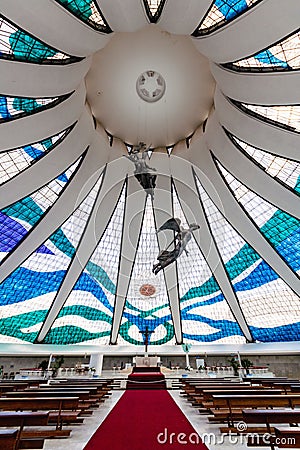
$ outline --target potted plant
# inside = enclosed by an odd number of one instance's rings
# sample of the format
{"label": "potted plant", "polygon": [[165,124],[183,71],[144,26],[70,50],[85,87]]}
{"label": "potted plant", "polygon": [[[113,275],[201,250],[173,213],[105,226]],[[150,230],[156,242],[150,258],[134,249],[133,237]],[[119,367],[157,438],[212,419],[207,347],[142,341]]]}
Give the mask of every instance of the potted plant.
{"label": "potted plant", "polygon": [[234,376],[238,376],[239,375],[238,371],[239,367],[239,361],[235,358],[233,357],[229,360],[228,361],[232,367],[234,372]]}
{"label": "potted plant", "polygon": [[56,356],[55,359],[51,365],[52,369],[53,369],[52,376],[53,377],[55,378],[57,376],[58,370],[62,365],[64,362],[64,357],[62,356]]}
{"label": "potted plant", "polygon": [[46,360],[44,360],[38,365],[38,369],[42,369],[42,376],[44,376],[46,371],[48,367],[48,363],[50,363]]}
{"label": "potted plant", "polygon": [[242,359],[241,362],[242,367],[245,369],[247,376],[249,373],[249,368],[253,366],[252,360],[251,362],[249,359],[245,358],[246,359]]}

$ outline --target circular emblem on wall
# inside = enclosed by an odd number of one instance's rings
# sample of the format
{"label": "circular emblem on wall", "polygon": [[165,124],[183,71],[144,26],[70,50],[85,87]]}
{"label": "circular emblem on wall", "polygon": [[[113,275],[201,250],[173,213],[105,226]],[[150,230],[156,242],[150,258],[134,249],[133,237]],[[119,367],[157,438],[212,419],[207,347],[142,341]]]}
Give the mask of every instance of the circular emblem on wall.
{"label": "circular emblem on wall", "polygon": [[144,284],[140,286],[139,290],[140,294],[144,296],[149,297],[154,295],[156,291],[156,288],[151,284]]}
{"label": "circular emblem on wall", "polygon": [[140,98],[147,102],[155,102],[161,99],[165,92],[166,86],[165,81],[161,75],[157,71],[149,70],[142,73],[137,80],[136,85],[136,89],[138,94]]}

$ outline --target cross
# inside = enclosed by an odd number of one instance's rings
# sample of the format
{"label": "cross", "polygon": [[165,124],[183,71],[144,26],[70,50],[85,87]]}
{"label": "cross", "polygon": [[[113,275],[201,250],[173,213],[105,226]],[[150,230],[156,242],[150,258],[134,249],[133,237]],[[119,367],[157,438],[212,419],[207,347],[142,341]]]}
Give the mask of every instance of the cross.
{"label": "cross", "polygon": [[149,338],[153,332],[149,330],[148,326],[146,326],[145,330],[142,330],[139,332],[145,336],[144,340],[145,350],[145,356],[147,356],[148,352]]}

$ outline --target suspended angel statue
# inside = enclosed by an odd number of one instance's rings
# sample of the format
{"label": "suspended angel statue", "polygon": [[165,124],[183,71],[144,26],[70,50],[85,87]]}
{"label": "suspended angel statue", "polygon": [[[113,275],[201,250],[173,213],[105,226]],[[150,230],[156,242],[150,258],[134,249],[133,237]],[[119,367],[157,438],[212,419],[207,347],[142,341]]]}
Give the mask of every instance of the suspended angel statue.
{"label": "suspended angel statue", "polygon": [[139,144],[132,149],[128,156],[126,155],[124,156],[134,163],[135,167],[134,175],[141,185],[146,192],[146,193],[151,195],[153,200],[154,194],[154,189],[156,185],[156,175],[152,173],[157,171],[156,169],[151,167],[147,164],[146,158],[148,157],[148,151],[150,147],[147,148],[145,142],[139,142]]}
{"label": "suspended angel statue", "polygon": [[[162,225],[157,231],[157,233],[163,230],[172,230],[177,233],[174,239],[165,250],[161,251],[157,257],[158,263],[153,265],[152,271],[155,275],[170,264],[177,260],[178,257],[185,251],[186,255],[188,255],[188,250],[187,252],[186,247],[192,236],[192,231],[196,230],[200,228],[200,226],[194,223],[190,224],[188,228],[183,228],[181,225],[181,220],[178,218],[171,218]],[[168,249],[172,244],[175,245],[173,249],[169,251]]]}

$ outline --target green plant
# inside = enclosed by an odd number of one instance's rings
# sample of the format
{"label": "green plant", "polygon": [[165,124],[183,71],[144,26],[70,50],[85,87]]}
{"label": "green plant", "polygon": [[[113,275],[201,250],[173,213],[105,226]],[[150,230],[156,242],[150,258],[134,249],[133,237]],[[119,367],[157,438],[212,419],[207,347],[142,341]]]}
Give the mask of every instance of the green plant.
{"label": "green plant", "polygon": [[51,367],[53,369],[52,376],[55,377],[57,376],[58,370],[62,365],[64,362],[64,357],[62,356],[56,356],[54,362],[52,362]]}
{"label": "green plant", "polygon": [[241,362],[242,367],[246,370],[246,374],[249,374],[249,368],[253,366],[252,360],[251,362],[249,359],[245,358],[246,359],[242,359]]}
{"label": "green plant", "polygon": [[48,362],[47,360],[43,360],[38,366],[38,369],[42,369],[43,373],[46,369],[47,371],[48,366]]}
{"label": "green plant", "polygon": [[235,358],[233,357],[229,360],[228,361],[232,367],[234,371],[234,375],[237,376],[239,375],[238,371],[239,367],[239,361]]}

